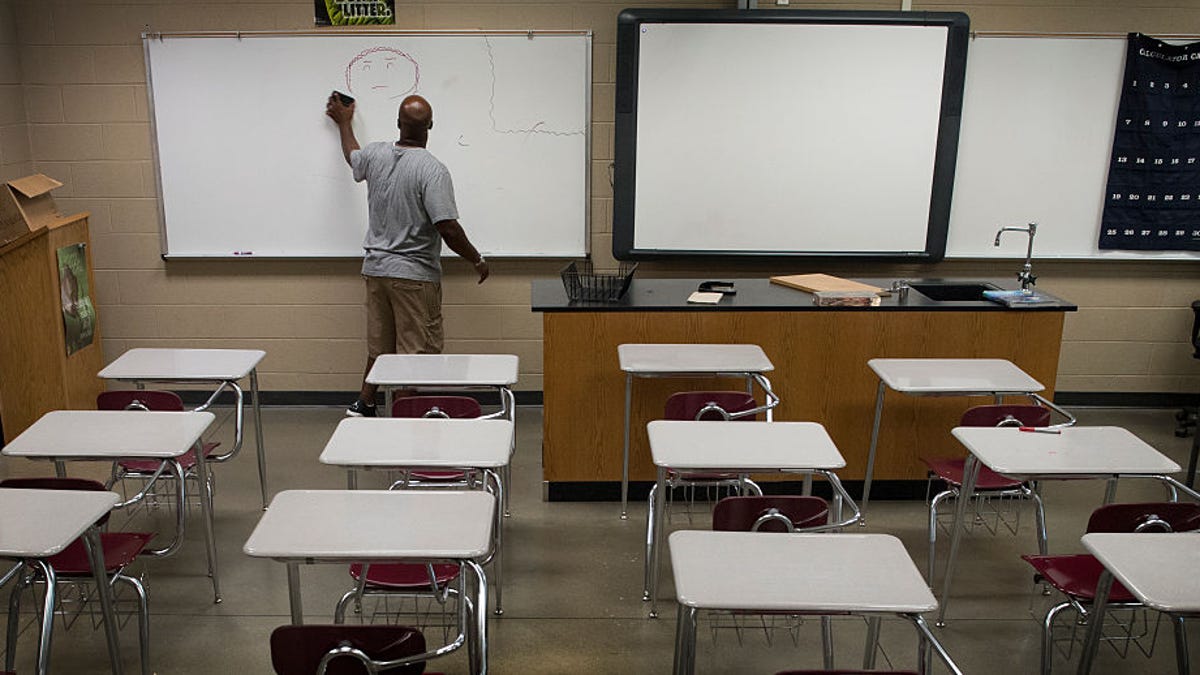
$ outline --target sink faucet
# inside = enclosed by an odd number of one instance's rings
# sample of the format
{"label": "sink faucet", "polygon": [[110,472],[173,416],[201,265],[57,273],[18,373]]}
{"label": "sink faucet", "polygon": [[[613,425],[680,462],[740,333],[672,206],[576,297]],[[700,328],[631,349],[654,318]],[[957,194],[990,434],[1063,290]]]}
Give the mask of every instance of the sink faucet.
{"label": "sink faucet", "polygon": [[1017,273],[1017,279],[1020,281],[1022,290],[1028,290],[1030,286],[1034,285],[1036,281],[1036,277],[1032,274],[1032,266],[1031,262],[1034,237],[1036,233],[1037,227],[1037,223],[1029,223],[1026,227],[1010,226],[1003,227],[998,231],[993,246],[1000,247],[1001,235],[1007,231],[1022,232],[1028,234],[1028,245],[1026,258],[1021,272]]}

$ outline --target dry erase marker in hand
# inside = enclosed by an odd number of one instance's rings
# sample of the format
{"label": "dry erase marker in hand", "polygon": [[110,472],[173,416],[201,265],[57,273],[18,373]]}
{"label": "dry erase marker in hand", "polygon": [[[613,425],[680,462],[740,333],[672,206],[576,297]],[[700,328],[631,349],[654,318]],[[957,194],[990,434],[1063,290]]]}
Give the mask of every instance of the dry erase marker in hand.
{"label": "dry erase marker in hand", "polygon": [[1051,434],[1060,434],[1062,433],[1060,429],[1041,428],[1024,426],[1019,428],[1019,431],[1023,432],[1027,432]]}

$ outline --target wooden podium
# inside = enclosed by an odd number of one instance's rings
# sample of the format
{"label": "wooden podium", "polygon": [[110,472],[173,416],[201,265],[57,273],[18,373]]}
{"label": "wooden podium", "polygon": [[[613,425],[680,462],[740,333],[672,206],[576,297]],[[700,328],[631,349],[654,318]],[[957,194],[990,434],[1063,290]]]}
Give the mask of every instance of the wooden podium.
{"label": "wooden podium", "polygon": [[0,317],[4,327],[0,332],[0,414],[6,443],[47,412],[58,409],[94,409],[97,395],[103,390],[103,382],[96,376],[103,363],[98,316],[95,321],[91,343],[68,356],[63,304],[59,275],[58,250],[82,243],[87,267],[87,285],[95,308],[95,287],[88,227],[88,212],[55,218],[48,224],[0,246]]}

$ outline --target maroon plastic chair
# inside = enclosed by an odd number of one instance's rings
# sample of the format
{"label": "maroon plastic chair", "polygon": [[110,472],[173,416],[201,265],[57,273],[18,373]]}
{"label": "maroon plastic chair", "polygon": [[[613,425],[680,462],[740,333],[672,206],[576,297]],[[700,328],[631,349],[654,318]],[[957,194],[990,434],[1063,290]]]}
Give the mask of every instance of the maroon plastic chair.
{"label": "maroon plastic chair", "polygon": [[[149,656],[149,627],[148,596],[140,578],[124,575],[125,568],[144,552],[155,534],[142,532],[100,532],[99,538],[105,571],[111,585],[122,583],[133,589],[138,599],[138,620],[141,667],[143,675],[150,675]],[[46,559],[46,563],[54,570],[56,585],[95,583],[83,539],[78,537],[59,553]],[[59,478],[11,478],[0,481],[0,489],[22,489],[108,491],[104,485],[95,480],[63,477]],[[14,582],[9,602],[7,649],[8,667],[12,666],[19,615],[21,593],[33,583],[33,574],[20,574]],[[108,520],[107,514],[96,523],[103,526]]]}
{"label": "maroon plastic chair", "polygon": [[[368,566],[364,581],[362,564],[352,564],[349,568],[350,575],[356,583],[356,588],[344,594],[335,608],[335,625],[343,622],[347,605],[364,595],[403,594],[430,594],[444,599],[450,583],[458,577],[459,566],[452,564],[377,563]],[[391,409],[392,416],[400,418],[459,419],[479,418],[482,414],[481,406],[474,398],[462,396],[411,396],[395,399]],[[413,481],[429,484],[453,484],[467,480],[467,475],[460,471],[411,471],[395,485],[406,485]]]}
{"label": "maroon plastic chair", "polygon": [[420,675],[425,672],[425,660],[410,662],[413,657],[427,657],[424,635],[416,628],[392,625],[289,625],[274,629],[270,639],[272,665],[276,675],[362,675],[379,672],[389,675]]}
{"label": "maroon plastic chair", "polygon": [[[749,531],[769,533],[776,532],[788,533],[824,527],[828,522],[829,510],[828,503],[821,497],[789,495],[748,495],[744,496],[730,496],[719,501],[713,509],[713,531]],[[828,615],[821,616],[824,665],[831,666],[833,661],[832,640],[832,625]],[[750,612],[755,615],[770,614],[774,612]]]}
{"label": "maroon plastic chair", "polygon": [[[757,404],[752,395],[742,391],[689,391],[675,393],[669,397],[665,405],[664,419],[712,421],[731,420],[755,420],[758,415],[741,415],[756,408]],[[729,488],[738,490],[747,489],[759,496],[763,493],[756,483],[738,474],[722,473],[678,472],[668,469],[666,482],[668,503],[674,488],[683,487]],[[644,589],[643,598],[649,599],[650,571],[649,561],[653,543],[651,537],[657,517],[655,506],[657,487],[657,483],[649,491],[645,549]]]}
{"label": "maroon plastic chair", "polygon": [[[927,581],[933,584],[935,571],[938,506],[947,499],[958,499],[965,471],[965,458],[920,457],[928,468],[930,486],[935,479],[943,482],[946,487],[931,499],[927,498],[929,514]],[[974,427],[1017,426],[1045,427],[1050,424],[1051,410],[1040,405],[984,405],[969,408],[960,419],[960,425]],[[1028,499],[1034,502],[1039,552],[1046,553],[1046,541],[1044,509],[1040,496],[1032,484],[1002,476],[985,466],[980,466],[974,493],[979,497],[1006,497]]]}
{"label": "maroon plastic chair", "polygon": [[[1065,596],[1064,601],[1051,608],[1044,619],[1041,648],[1043,675],[1050,675],[1053,655],[1052,644],[1052,625],[1056,616],[1065,609],[1074,608],[1079,614],[1080,623],[1087,622],[1088,608],[1094,600],[1099,579],[1104,570],[1103,565],[1089,554],[1065,555],[1023,555],[1022,559],[1028,562],[1036,571],[1035,583],[1045,582]],[[1153,502],[1149,503],[1129,503],[1105,505],[1095,510],[1089,519],[1086,532],[1180,532],[1200,529],[1200,503]],[[1114,580],[1108,601],[1108,607],[1141,607],[1140,602],[1118,581]],[[1186,644],[1177,644],[1177,648],[1186,649]]]}
{"label": "maroon plastic chair", "polygon": [[[136,410],[177,412],[185,409],[181,398],[175,392],[154,390],[121,390],[103,392],[97,398],[97,409],[102,410]],[[114,465],[113,482],[129,478],[148,481],[157,473],[162,463],[155,460],[122,460]],[[179,457],[178,461],[184,473],[185,479],[198,480],[195,467],[197,461],[194,447]],[[215,451],[220,444],[216,442],[202,443],[206,461],[223,461],[223,457],[217,455]],[[164,471],[158,480],[170,479],[172,474]],[[210,484],[204,487],[211,491],[213,473],[209,471]]]}
{"label": "maroon plastic chair", "polygon": [[[474,398],[463,396],[410,396],[396,399],[392,404],[391,417],[406,418],[474,419],[482,416],[482,408]],[[407,475],[410,479],[432,482],[461,481],[467,477],[461,471],[412,471]]]}
{"label": "maroon plastic chair", "polygon": [[812,496],[755,496],[731,496],[719,501],[713,510],[713,530],[730,531],[793,532],[827,525],[829,512],[828,504],[823,498]]}

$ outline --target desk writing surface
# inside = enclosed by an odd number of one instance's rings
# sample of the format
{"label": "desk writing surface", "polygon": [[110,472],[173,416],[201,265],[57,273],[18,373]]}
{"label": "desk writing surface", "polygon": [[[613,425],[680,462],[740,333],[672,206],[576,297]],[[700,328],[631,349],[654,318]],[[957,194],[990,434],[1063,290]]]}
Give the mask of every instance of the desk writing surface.
{"label": "desk writing surface", "polygon": [[365,379],[370,384],[390,386],[509,386],[517,382],[519,361],[517,356],[504,354],[386,354],[378,357]]}
{"label": "desk writing surface", "polygon": [[1200,567],[1200,532],[1178,533],[1090,533],[1083,536],[1082,543],[1116,578],[1142,602],[1155,609],[1168,612],[1189,612],[1200,611],[1200,585],[1197,581],[1196,572]]}
{"label": "desk writing surface", "polygon": [[822,425],[809,422],[695,421],[656,420],[649,423],[647,429],[654,465],[681,470],[719,468],[755,470],[823,469],[834,470],[845,467],[845,461]]}
{"label": "desk writing surface", "polygon": [[463,559],[481,557],[490,550],[496,500],[491,494],[478,491],[293,490],[278,493],[243,547],[249,556],[285,559],[305,558],[349,561],[396,558]]}
{"label": "desk writing surface", "polygon": [[[671,533],[669,541],[677,598],[681,605],[706,609],[781,611],[920,613],[935,610],[938,604],[900,540],[890,535],[841,533],[836,534],[725,532],[685,530]],[[735,570],[754,570],[748,574],[736,574]]]}
{"label": "desk writing surface", "polygon": [[470,419],[363,418],[345,418],[338,425],[320,456],[321,463],[342,466],[481,468],[498,468],[508,464],[513,432],[513,422],[503,419],[474,420]]}
{"label": "desk writing surface", "polygon": [[193,446],[216,417],[210,412],[115,411],[86,411],[53,411],[46,414],[2,449],[3,455],[34,458],[132,458],[165,459],[180,456]]}
{"label": "desk writing surface", "polygon": [[913,394],[936,394],[1006,392],[1026,393],[1043,391],[1044,386],[1009,361],[1001,359],[904,359],[881,358],[868,360],[868,365],[888,387],[896,391]]}
{"label": "desk writing surface", "polygon": [[1,489],[0,494],[0,558],[45,558],[59,553],[114,507],[120,499],[116,493],[104,491],[51,490],[39,489]]}
{"label": "desk writing surface", "polygon": [[759,345],[747,344],[622,344],[617,347],[620,370],[630,373],[682,374],[697,373],[762,373],[772,371],[774,367]]}
{"label": "desk writing surface", "polygon": [[1053,475],[1169,474],[1179,472],[1180,466],[1124,428],[1097,426],[1064,427],[1060,434],[1025,432],[1013,427],[955,427],[951,434],[983,463],[998,473],[1014,476]]}
{"label": "desk writing surface", "polygon": [[127,351],[98,373],[100,378],[120,380],[187,380],[210,381],[237,380],[249,375],[266,355],[263,350],[145,348],[137,348]]}

